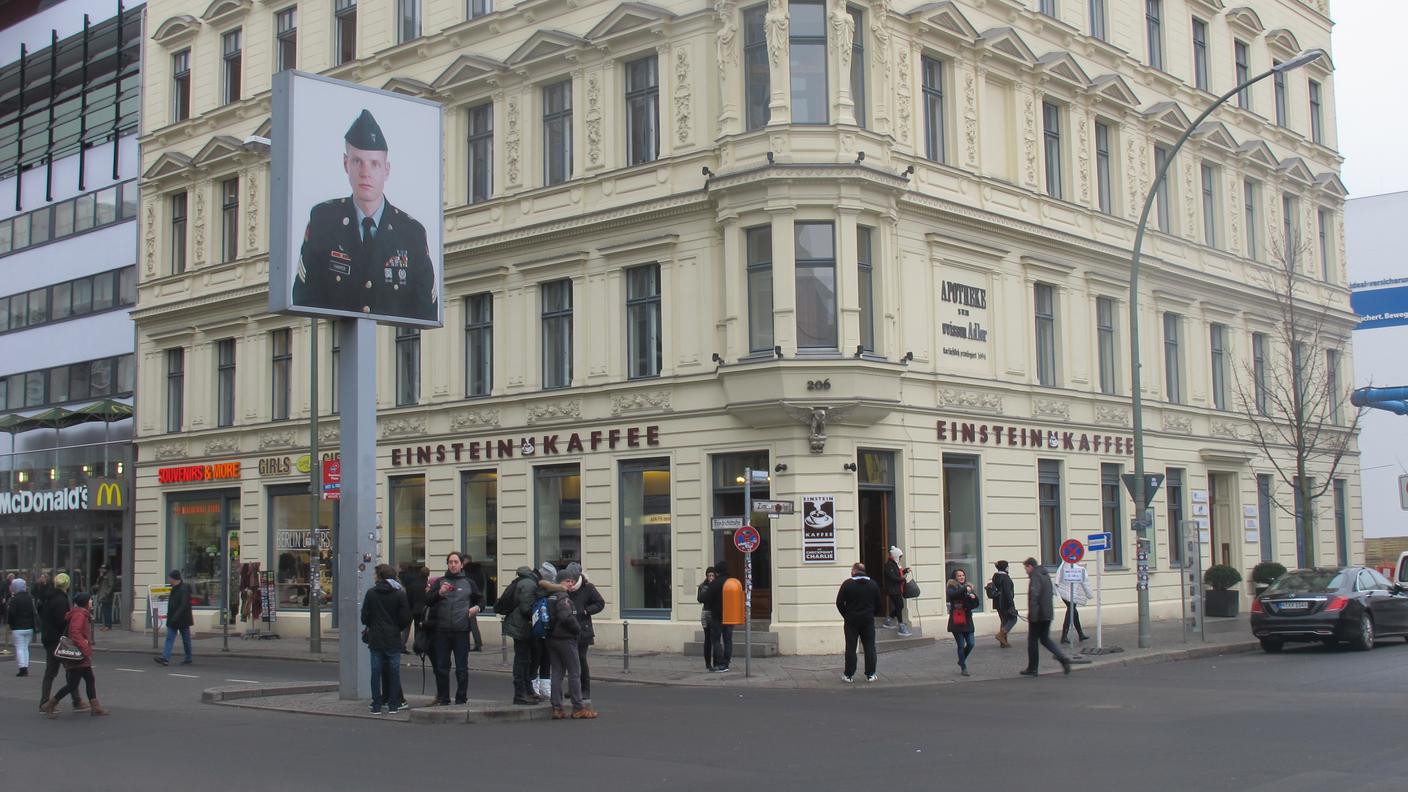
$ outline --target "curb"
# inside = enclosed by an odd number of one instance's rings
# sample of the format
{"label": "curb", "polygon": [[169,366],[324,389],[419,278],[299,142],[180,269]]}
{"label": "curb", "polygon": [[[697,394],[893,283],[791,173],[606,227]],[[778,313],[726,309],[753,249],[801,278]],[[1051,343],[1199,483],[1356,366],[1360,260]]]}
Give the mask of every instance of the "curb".
{"label": "curb", "polygon": [[288,683],[290,684],[259,686],[225,686],[206,689],[202,693],[202,702],[215,704],[233,701],[284,695],[291,695],[313,693],[334,692],[339,689],[338,683]]}

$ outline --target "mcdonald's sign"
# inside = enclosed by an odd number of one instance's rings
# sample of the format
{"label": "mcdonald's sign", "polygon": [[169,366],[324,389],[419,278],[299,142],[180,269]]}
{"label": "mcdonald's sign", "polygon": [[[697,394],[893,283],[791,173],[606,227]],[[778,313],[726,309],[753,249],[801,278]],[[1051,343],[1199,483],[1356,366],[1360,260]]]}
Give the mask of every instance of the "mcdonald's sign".
{"label": "mcdonald's sign", "polygon": [[120,479],[100,478],[93,478],[88,480],[87,485],[90,499],[89,506],[90,510],[101,511],[120,511],[124,509],[125,495],[123,483]]}

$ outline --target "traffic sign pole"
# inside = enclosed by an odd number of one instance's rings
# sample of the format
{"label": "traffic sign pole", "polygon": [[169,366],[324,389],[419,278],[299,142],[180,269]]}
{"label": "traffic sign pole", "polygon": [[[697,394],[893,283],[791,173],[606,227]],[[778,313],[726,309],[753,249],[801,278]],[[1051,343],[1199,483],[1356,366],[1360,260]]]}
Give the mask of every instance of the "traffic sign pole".
{"label": "traffic sign pole", "polygon": [[1103,571],[1105,554],[1103,552],[1099,554],[1097,566],[1097,583],[1096,592],[1097,604],[1096,649],[1099,654],[1103,649],[1102,595],[1102,575]]}

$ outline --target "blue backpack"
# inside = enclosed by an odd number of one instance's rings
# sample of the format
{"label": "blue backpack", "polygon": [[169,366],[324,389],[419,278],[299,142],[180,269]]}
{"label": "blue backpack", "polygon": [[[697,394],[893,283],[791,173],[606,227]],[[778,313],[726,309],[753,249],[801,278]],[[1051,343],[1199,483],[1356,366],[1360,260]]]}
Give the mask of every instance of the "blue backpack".
{"label": "blue backpack", "polygon": [[548,597],[543,596],[534,601],[532,608],[532,633],[535,638],[547,638],[551,627],[551,612]]}

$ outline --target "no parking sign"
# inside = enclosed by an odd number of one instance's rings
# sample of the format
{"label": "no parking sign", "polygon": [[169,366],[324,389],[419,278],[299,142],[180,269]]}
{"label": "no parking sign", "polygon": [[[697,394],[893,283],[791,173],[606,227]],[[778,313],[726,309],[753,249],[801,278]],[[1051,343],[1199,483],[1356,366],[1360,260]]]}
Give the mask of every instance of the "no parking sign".
{"label": "no parking sign", "polygon": [[1064,541],[1060,547],[1059,552],[1062,559],[1070,564],[1075,564],[1080,562],[1084,555],[1084,547],[1080,541],[1074,538],[1071,538]]}

